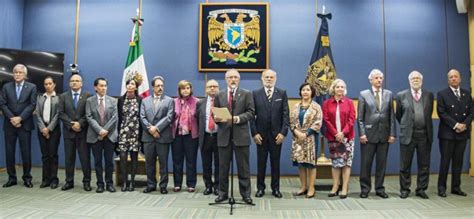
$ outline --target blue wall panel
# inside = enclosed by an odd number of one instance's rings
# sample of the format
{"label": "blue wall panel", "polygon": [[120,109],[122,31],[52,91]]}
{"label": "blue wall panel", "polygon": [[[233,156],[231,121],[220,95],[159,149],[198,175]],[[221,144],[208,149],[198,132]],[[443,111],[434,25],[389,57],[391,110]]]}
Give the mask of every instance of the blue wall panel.
{"label": "blue wall panel", "polygon": [[[369,88],[367,76],[372,68],[386,69],[386,87],[395,93],[408,87],[407,76],[412,69],[418,69],[424,74],[426,87],[435,92],[446,85],[446,71],[453,67],[460,69],[464,77],[463,86],[467,87],[469,82],[468,63],[469,59],[466,16],[457,14],[454,2],[446,0],[401,0],[365,0],[355,1],[333,0],[319,0],[317,6],[314,0],[289,1],[285,0],[272,0],[270,4],[270,66],[278,72],[278,85],[288,91],[290,97],[298,97],[298,88],[304,79],[321,20],[316,20],[316,7],[321,11],[322,5],[326,5],[327,11],[333,13],[333,19],[329,21],[331,42],[338,75],[348,82],[349,97],[356,98],[360,90]],[[142,43],[149,80],[156,75],[163,75],[166,80],[165,92],[171,96],[176,96],[176,83],[183,78],[193,81],[196,96],[204,96],[205,75],[197,72],[198,26],[199,3],[205,1],[171,0],[157,1],[144,1],[143,8],[144,25],[142,31]],[[95,77],[103,76],[109,79],[109,95],[119,95],[123,68],[125,63],[132,26],[129,18],[135,15],[138,1],[115,0],[100,1],[82,0],[79,35],[78,62],[85,77],[85,89],[93,92],[92,82]],[[52,51],[65,53],[65,67],[72,63],[74,38],[75,1],[54,1],[27,0],[24,13],[23,49]],[[296,174],[297,170],[290,162],[291,140],[288,136],[283,147],[281,159],[282,174]],[[387,173],[399,174],[399,143],[391,144]],[[243,72],[241,82],[243,88],[255,89],[261,86],[260,74]],[[437,138],[433,144],[431,172],[438,171],[439,153]],[[360,148],[357,140],[353,168],[355,176],[360,172]],[[251,144],[251,171],[256,174],[256,146]],[[208,79],[217,79],[224,89],[223,73],[208,73]],[[35,157],[40,155],[37,146],[33,146]],[[59,161],[64,164],[62,144]],[[464,172],[468,167],[467,152]],[[34,165],[42,165],[36,157]]]}

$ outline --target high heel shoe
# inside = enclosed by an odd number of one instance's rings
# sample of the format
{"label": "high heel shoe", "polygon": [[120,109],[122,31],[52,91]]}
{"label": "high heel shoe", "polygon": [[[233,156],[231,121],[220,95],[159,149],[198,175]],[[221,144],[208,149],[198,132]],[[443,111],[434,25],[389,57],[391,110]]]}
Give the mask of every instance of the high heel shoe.
{"label": "high heel shoe", "polygon": [[133,180],[131,180],[130,183],[128,190],[129,191],[134,191],[135,189],[135,181]]}
{"label": "high heel shoe", "polygon": [[315,197],[315,193],[314,191],[312,195],[307,194],[306,197],[307,199],[314,198]]}
{"label": "high heel shoe", "polygon": [[334,197],[339,195],[339,190],[338,190],[334,193],[330,193],[329,192],[328,197]]}
{"label": "high heel shoe", "polygon": [[124,182],[121,187],[121,191],[124,192],[125,192],[129,189],[127,189],[127,184],[128,183]]}
{"label": "high heel shoe", "polygon": [[342,192],[340,196],[339,195],[340,199],[346,199],[347,198],[347,194],[343,195]]}
{"label": "high heel shoe", "polygon": [[307,190],[304,191],[300,192],[297,192],[292,195],[296,196],[300,196],[305,195],[307,194]]}

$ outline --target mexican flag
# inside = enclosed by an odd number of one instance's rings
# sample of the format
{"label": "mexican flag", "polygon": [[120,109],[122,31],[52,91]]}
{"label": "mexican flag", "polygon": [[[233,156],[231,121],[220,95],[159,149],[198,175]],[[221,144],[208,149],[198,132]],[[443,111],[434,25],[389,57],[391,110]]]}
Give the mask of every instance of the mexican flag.
{"label": "mexican flag", "polygon": [[122,95],[126,92],[126,81],[130,79],[134,79],[139,83],[138,92],[142,98],[146,97],[150,95],[148,79],[146,70],[145,65],[143,53],[142,49],[140,45],[140,34],[139,27],[143,24],[143,20],[138,17],[132,19],[134,25],[129,45],[129,50],[123,75],[121,91]]}

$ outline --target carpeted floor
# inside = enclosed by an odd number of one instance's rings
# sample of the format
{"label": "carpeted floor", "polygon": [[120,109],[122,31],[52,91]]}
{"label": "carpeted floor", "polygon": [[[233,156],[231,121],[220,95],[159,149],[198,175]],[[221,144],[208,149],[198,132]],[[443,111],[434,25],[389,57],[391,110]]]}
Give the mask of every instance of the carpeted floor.
{"label": "carpeted floor", "polygon": [[[185,191],[177,193],[171,192],[172,180],[169,185],[170,194],[162,195],[158,192],[144,194],[141,187],[133,192],[122,192],[97,194],[93,185],[93,192],[85,192],[82,188],[80,171],[76,171],[76,184],[74,189],[68,191],[54,190],[48,188],[40,189],[41,168],[33,168],[33,178],[34,188],[28,189],[19,180],[19,185],[8,188],[0,188],[0,218],[138,218],[268,218],[397,218],[474,218],[474,178],[464,174],[462,178],[462,188],[469,196],[464,197],[448,194],[448,198],[440,198],[436,193],[437,175],[431,175],[429,188],[427,193],[431,199],[425,200],[415,196],[413,191],[408,199],[401,200],[398,195],[399,186],[398,181],[398,176],[387,176],[385,182],[386,190],[390,196],[387,200],[379,198],[372,192],[367,200],[359,198],[359,191],[358,177],[352,177],[350,183],[350,193],[347,199],[342,200],[337,197],[331,198],[326,197],[329,191],[318,191],[315,199],[307,199],[293,196],[292,193],[298,190],[300,180],[296,177],[282,177],[281,182],[282,199],[277,199],[271,196],[271,191],[267,190],[263,198],[252,197],[256,206],[252,207],[237,205],[233,216],[229,215],[229,205],[210,206],[207,204],[213,202],[216,196],[203,196],[202,176],[199,176],[197,191],[193,194]],[[316,185],[326,185],[331,184],[331,180],[316,180]],[[0,175],[0,184],[4,184],[8,177],[3,171]],[[236,200],[240,202],[239,190],[234,190]],[[60,170],[60,179],[64,180],[64,170]],[[255,177],[252,177],[253,193],[255,186]],[[21,175],[22,171],[19,167],[17,171]],[[144,176],[140,176],[139,180],[145,180]],[[416,175],[411,180],[416,183]],[[239,182],[235,178],[235,186]],[[412,185],[412,191],[416,186]]]}

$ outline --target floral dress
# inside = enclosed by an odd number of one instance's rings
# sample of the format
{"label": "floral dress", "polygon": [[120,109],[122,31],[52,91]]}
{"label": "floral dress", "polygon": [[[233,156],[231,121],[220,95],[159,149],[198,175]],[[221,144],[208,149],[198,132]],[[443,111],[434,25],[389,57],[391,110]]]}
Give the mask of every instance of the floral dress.
{"label": "floral dress", "polygon": [[139,133],[139,107],[138,103],[137,98],[128,99],[130,98],[125,98],[123,109],[123,119],[120,125],[119,123],[120,128],[117,151],[123,152],[132,151],[137,152],[140,150]]}

